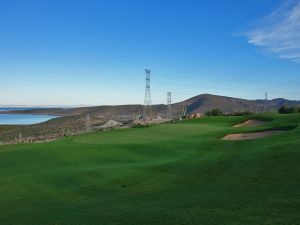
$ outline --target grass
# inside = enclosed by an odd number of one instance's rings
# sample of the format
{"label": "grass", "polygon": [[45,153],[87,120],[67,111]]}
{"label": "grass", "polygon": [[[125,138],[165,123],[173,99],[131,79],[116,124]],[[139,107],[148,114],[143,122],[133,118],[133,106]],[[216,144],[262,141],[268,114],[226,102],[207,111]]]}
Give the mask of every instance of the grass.
{"label": "grass", "polygon": [[289,225],[300,224],[300,193],[299,189],[300,179],[300,131],[299,126],[283,134],[262,139],[245,141],[226,141],[220,140],[225,134],[266,129],[274,127],[294,125],[300,123],[300,115],[273,115],[269,114],[258,117],[270,121],[265,126],[254,128],[234,128],[230,126],[245,120],[245,117],[214,117],[191,120],[138,129],[114,130],[68,138],[52,143],[0,146],[0,225],[95,225],[101,224],[156,225],[160,224],[185,225],[241,225],[263,224],[267,225],[280,224]]}

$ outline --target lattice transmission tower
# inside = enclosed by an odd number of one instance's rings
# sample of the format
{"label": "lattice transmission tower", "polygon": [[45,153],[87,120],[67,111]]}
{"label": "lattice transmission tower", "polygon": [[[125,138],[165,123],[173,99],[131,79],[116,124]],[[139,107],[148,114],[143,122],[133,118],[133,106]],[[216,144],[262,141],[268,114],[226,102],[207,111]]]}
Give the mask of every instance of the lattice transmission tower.
{"label": "lattice transmission tower", "polygon": [[268,98],[268,94],[269,93],[265,92],[265,96],[264,107],[264,112],[267,112],[267,106]]}
{"label": "lattice transmission tower", "polygon": [[172,108],[171,104],[172,104],[171,96],[171,92],[167,92],[167,117],[168,119],[172,119]]}
{"label": "lattice transmission tower", "polygon": [[150,81],[150,78],[151,70],[147,69],[145,69],[146,77],[145,81],[146,81],[145,93],[144,102],[144,118],[147,119],[152,120],[153,116],[152,108],[151,107],[152,103],[151,98]]}
{"label": "lattice transmission tower", "polygon": [[86,131],[89,131],[91,128],[90,120],[90,116],[88,113],[86,116]]}

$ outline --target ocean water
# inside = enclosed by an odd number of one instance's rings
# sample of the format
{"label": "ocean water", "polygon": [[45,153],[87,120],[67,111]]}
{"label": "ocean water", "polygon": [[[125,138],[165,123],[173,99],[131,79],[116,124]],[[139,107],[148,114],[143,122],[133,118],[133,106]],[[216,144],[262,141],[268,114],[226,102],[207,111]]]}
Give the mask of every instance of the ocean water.
{"label": "ocean water", "polygon": [[39,109],[37,108],[8,108],[0,107],[0,111],[4,111],[17,110],[26,110],[35,109]]}
{"label": "ocean water", "polygon": [[[0,114],[0,125],[24,125],[35,124],[45,122],[51,119],[56,118],[56,116],[48,115],[40,115],[22,114]],[[15,110],[29,110],[33,108],[0,108],[0,111]]]}

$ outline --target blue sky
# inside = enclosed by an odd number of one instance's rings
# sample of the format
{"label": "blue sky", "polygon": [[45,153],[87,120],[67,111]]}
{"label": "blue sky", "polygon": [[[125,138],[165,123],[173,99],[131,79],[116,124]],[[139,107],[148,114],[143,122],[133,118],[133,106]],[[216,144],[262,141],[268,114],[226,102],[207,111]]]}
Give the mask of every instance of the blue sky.
{"label": "blue sky", "polygon": [[298,87],[300,83],[300,5],[298,0],[229,0],[223,1],[195,0],[126,0],[25,0],[0,0],[0,69],[1,87],[0,104],[55,105],[103,105],[144,103],[144,68],[152,69],[151,86],[153,103],[166,103],[167,91],[172,91],[173,101],[179,101],[198,94],[207,93],[252,99],[263,98],[266,90],[271,98],[283,97],[293,99],[300,99],[300,92]]}

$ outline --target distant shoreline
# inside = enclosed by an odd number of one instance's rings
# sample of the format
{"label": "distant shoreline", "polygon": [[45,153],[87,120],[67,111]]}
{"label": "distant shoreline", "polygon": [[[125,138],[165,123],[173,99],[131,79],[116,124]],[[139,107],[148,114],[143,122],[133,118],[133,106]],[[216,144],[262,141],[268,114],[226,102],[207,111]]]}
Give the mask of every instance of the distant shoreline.
{"label": "distant shoreline", "polygon": [[59,110],[61,111],[70,109],[71,108],[66,109],[60,108],[1,108],[0,106],[0,114],[8,114],[13,115],[11,114],[29,115],[39,115],[58,116],[66,116],[70,114],[65,115],[67,114],[64,113],[55,113],[54,110]]}

